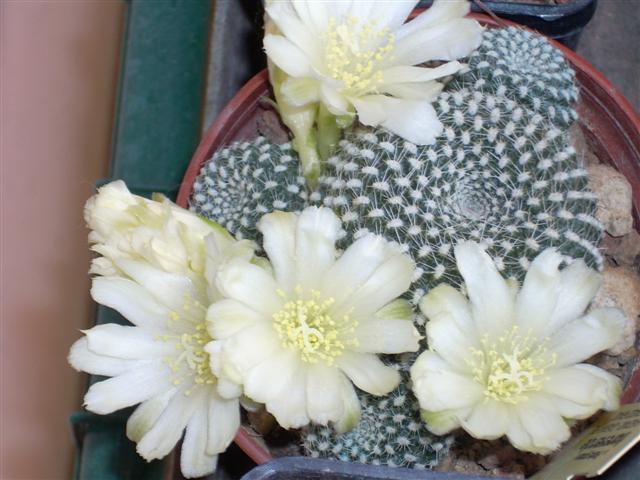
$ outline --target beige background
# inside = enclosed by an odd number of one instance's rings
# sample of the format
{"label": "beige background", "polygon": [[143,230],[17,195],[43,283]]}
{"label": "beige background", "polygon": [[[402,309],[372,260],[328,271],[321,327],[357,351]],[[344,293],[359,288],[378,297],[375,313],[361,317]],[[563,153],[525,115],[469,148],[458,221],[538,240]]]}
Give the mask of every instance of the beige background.
{"label": "beige background", "polygon": [[1,329],[0,335],[1,373],[1,479],[65,479],[70,477],[73,457],[73,445],[68,422],[68,415],[78,408],[85,379],[66,364],[67,349],[79,335],[78,329],[87,327],[91,317],[87,271],[89,256],[81,206],[91,193],[94,182],[107,173],[124,1],[118,0],[0,0],[1,64],[0,93],[1,111],[1,258]]}

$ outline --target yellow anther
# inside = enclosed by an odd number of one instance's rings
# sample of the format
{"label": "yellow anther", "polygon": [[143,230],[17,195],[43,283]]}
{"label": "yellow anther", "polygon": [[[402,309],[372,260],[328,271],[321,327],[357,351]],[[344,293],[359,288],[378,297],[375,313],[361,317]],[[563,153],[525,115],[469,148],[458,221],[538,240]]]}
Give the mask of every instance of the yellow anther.
{"label": "yellow anther", "polygon": [[306,292],[299,286],[294,289],[296,298],[286,301],[281,310],[273,315],[275,329],[278,333],[284,347],[297,350],[300,354],[303,361],[310,363],[316,363],[320,361],[331,366],[347,347],[353,347],[357,345],[357,340],[352,337],[357,325],[356,321],[345,315],[337,321],[331,316],[330,307],[335,303],[335,299],[330,297],[323,299],[320,292],[313,290]]}
{"label": "yellow anther", "polygon": [[[212,340],[207,331],[207,327],[205,322],[206,310],[202,304],[189,296],[185,296],[183,308],[185,312],[191,310],[189,318],[200,318],[200,322],[191,327],[193,331],[177,333],[171,335],[167,334],[161,335],[159,339],[166,342],[171,342],[177,351],[175,357],[168,357],[163,359],[170,369],[177,376],[171,381],[176,386],[185,383],[194,385],[183,393],[187,396],[192,393],[194,387],[198,385],[212,384],[216,382],[216,378],[210,370],[208,353],[203,348]],[[173,322],[180,318],[180,314],[173,311],[169,313],[168,330],[175,331],[176,326]]]}
{"label": "yellow anther", "polygon": [[497,342],[490,344],[486,335],[479,339],[483,349],[471,348],[472,359],[468,363],[472,368],[474,380],[485,386],[485,395],[493,399],[507,403],[516,404],[527,399],[527,393],[538,391],[542,388],[545,370],[556,364],[556,355],[548,353],[546,346],[547,340],[540,342],[529,334],[524,336],[520,335],[518,327],[514,326],[507,334],[498,338]]}
{"label": "yellow anther", "polygon": [[345,90],[349,95],[356,96],[372,93],[376,93],[382,81],[379,64],[388,58],[394,47],[394,37],[388,28],[376,29],[376,20],[361,24],[358,18],[350,17],[343,23],[338,26],[335,18],[331,16],[325,36],[325,63],[332,77],[343,82]]}

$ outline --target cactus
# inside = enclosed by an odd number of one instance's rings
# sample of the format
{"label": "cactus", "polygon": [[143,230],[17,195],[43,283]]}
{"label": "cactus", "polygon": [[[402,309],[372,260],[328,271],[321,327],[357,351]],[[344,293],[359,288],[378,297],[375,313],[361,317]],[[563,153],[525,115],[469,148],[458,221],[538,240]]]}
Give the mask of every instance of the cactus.
{"label": "cactus", "polygon": [[[309,203],[329,205],[342,218],[345,235],[342,240],[343,248],[368,231],[377,233],[397,242],[416,262],[414,281],[407,297],[415,304],[427,290],[442,282],[463,288],[452,251],[457,241],[470,239],[483,242],[505,276],[522,280],[532,259],[545,248],[555,246],[569,259],[584,258],[588,264],[600,269],[603,261],[597,248],[603,228],[595,218],[596,198],[587,188],[587,172],[580,168],[573,148],[568,144],[567,127],[576,117],[571,105],[577,96],[573,73],[558,51],[542,38],[515,28],[485,32],[482,46],[469,57],[469,70],[453,79],[434,105],[445,128],[435,145],[418,147],[383,129],[353,128],[340,143],[335,155],[329,159],[317,190],[307,198],[297,159],[289,146],[271,146],[262,138],[252,143],[236,144],[218,153],[203,168],[195,184],[190,208],[216,221],[241,238],[260,239],[254,225],[260,216],[275,209],[297,211]],[[403,376],[403,384],[385,398],[362,394],[362,420],[354,430],[339,436],[329,427],[311,427],[302,433],[307,454],[376,464],[428,468],[434,465],[453,440],[430,435],[423,423],[413,397],[408,390],[408,361],[389,356],[385,361],[395,363]],[[416,314],[416,323],[423,325],[424,317]]]}
{"label": "cactus", "polygon": [[289,143],[277,146],[269,143],[263,136],[249,142],[237,142],[217,152],[203,166],[194,184],[190,205],[191,210],[220,224],[239,239],[246,238],[256,240],[258,237],[255,225],[261,216],[275,210],[298,211],[307,204],[307,195],[304,178],[301,173],[298,158]]}
{"label": "cactus", "polygon": [[[417,263],[409,299],[416,304],[427,290],[442,282],[464,287],[453,257],[453,247],[459,240],[472,239],[484,243],[503,275],[522,280],[532,259],[545,248],[555,246],[569,259],[582,258],[593,267],[602,268],[602,258],[597,248],[603,226],[595,219],[596,198],[587,188],[587,173],[579,165],[565,129],[575,117],[570,102],[576,98],[573,74],[557,51],[544,40],[516,28],[486,33],[482,47],[470,57],[470,71],[454,79],[434,104],[445,131],[434,146],[418,147],[382,129],[361,128],[350,133],[340,144],[311,200],[331,207],[341,216],[346,233],[343,241],[345,246],[366,232],[375,232],[397,242]],[[362,393],[363,419],[353,431],[337,436],[329,428],[311,427],[303,441],[308,454],[392,466],[425,467],[437,460],[435,445],[442,454],[452,442],[430,435],[421,422],[418,410],[404,410],[404,421],[397,425],[388,411],[394,401],[407,393],[404,384],[384,399]],[[553,83],[557,95],[540,89],[540,82]],[[389,433],[377,443],[371,438],[381,432]],[[417,324],[425,320],[418,314]],[[504,61],[514,61],[507,68]],[[517,53],[523,61],[513,59]],[[410,439],[406,445],[399,439]]]}
{"label": "cactus", "polygon": [[407,390],[407,378],[403,378],[403,383],[388,396],[382,398],[366,395],[361,397],[362,417],[357,429],[359,435],[350,435],[336,436],[331,427],[318,427],[304,437],[304,448],[311,457],[327,456],[344,461],[352,461],[377,465],[382,464],[393,467],[409,467],[419,469],[432,468],[438,464],[440,457],[448,452],[449,447],[453,442],[454,436],[438,437],[429,433],[420,418],[420,408],[412,393]]}
{"label": "cactus", "polygon": [[456,80],[457,85],[452,85],[454,90],[463,85],[473,89],[496,90],[502,86],[511,98],[537,112],[542,114],[562,128],[568,126],[578,117],[573,107],[578,95],[578,90],[574,82],[575,73],[570,67],[559,50],[555,48],[543,37],[514,27],[486,31],[483,35],[483,41],[479,48],[471,54],[468,60],[469,70],[467,74],[459,76]]}

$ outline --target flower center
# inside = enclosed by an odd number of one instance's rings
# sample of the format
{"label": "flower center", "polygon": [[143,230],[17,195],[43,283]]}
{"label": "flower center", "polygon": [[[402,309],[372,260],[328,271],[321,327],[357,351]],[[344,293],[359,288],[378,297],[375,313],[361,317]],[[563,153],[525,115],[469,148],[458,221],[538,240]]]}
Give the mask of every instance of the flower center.
{"label": "flower center", "polygon": [[185,302],[181,312],[171,311],[169,322],[169,332],[175,332],[187,325],[189,331],[180,333],[170,333],[159,336],[159,340],[173,343],[178,352],[177,356],[164,358],[165,363],[169,366],[173,374],[172,383],[177,386],[190,380],[191,386],[183,392],[187,396],[191,395],[194,387],[201,385],[211,385],[216,383],[216,378],[210,369],[209,354],[203,349],[212,339],[207,331],[206,320],[206,309],[201,303],[189,296],[185,298]]}
{"label": "flower center", "polygon": [[350,17],[338,26],[335,17],[330,17],[326,37],[325,63],[331,76],[344,84],[344,93],[351,96],[359,96],[376,91],[383,79],[379,66],[380,62],[387,58],[394,48],[394,35],[386,28],[376,29],[376,21],[365,23],[359,26],[359,20],[355,17]]}
{"label": "flower center", "polygon": [[321,361],[330,366],[344,351],[348,347],[355,347],[358,343],[356,339],[351,337],[358,323],[347,315],[335,319],[330,312],[330,308],[335,302],[335,298],[322,299],[319,291],[311,290],[307,295],[301,287],[296,287],[294,298],[290,298],[281,290],[277,292],[285,301],[283,308],[273,315],[275,329],[279,334],[282,344],[286,348],[298,350],[303,361],[309,363],[316,363]]}
{"label": "flower center", "polygon": [[518,327],[514,326],[507,334],[499,338],[497,342],[490,343],[486,335],[481,339],[482,349],[470,348],[476,361],[469,363],[473,368],[474,380],[485,386],[485,395],[490,398],[507,403],[516,404],[527,399],[527,393],[541,390],[544,380],[544,371],[556,364],[556,353],[550,354],[546,347],[547,340],[540,342],[529,334],[524,336],[520,335]]}

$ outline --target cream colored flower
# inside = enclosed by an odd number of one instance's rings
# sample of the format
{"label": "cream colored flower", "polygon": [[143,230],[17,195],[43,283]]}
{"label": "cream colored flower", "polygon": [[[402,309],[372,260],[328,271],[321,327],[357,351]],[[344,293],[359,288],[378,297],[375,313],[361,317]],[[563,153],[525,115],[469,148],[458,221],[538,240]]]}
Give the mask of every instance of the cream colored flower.
{"label": "cream colored flower", "polygon": [[492,439],[505,435],[516,448],[546,455],[571,436],[565,419],[584,419],[600,409],[612,410],[618,407],[622,384],[618,378],[593,365],[579,363],[616,343],[621,335],[624,318],[619,310],[604,307],[582,315],[599,288],[602,277],[579,260],[562,270],[557,270],[563,258],[553,249],[544,250],[532,263],[521,289],[515,288],[501,277],[490,258],[477,243],[467,242],[456,247],[455,252],[458,267],[464,279],[469,300],[449,285],[438,285],[423,298],[420,307],[429,320],[426,329],[430,350],[421,354],[411,369],[413,389],[420,403],[427,426],[433,433],[444,434],[460,426],[475,438]]}
{"label": "cream colored flower", "polygon": [[[148,461],[163,457],[171,451],[186,431],[182,445],[181,468],[185,477],[198,477],[215,471],[218,452],[224,451],[232,440],[239,425],[239,403],[237,398],[222,398],[217,391],[217,379],[209,369],[209,357],[203,347],[211,340],[205,325],[207,308],[218,292],[207,287],[205,272],[214,277],[218,266],[235,257],[250,259],[251,253],[246,244],[235,242],[218,228],[167,201],[153,202],[130,194],[122,182],[115,182],[104,187],[87,203],[86,214],[95,250],[104,256],[96,259],[92,270],[99,275],[94,278],[91,293],[95,301],[115,309],[134,325],[102,324],[89,329],[71,348],[68,361],[78,370],[112,378],[93,384],[85,396],[86,409],[103,415],[140,403],[127,422],[127,436],[137,443],[137,452]],[[205,267],[205,242],[210,256]]]}
{"label": "cream colored flower", "polygon": [[[465,57],[478,46],[481,40],[482,29],[476,21],[463,18],[469,12],[469,2],[465,0],[436,0],[432,7],[408,23],[404,23],[418,1],[387,0],[363,2],[299,0],[271,0],[266,8],[269,19],[276,25],[281,34],[265,34],[264,44],[269,60],[289,76],[278,89],[288,105],[299,106],[318,104],[337,118],[339,123],[346,124],[357,114],[359,121],[366,125],[380,125],[416,144],[432,144],[443,128],[431,104],[443,87],[437,79],[453,74],[463,67],[455,59]],[[435,68],[416,66],[432,60],[452,61]]]}
{"label": "cream colored flower", "polygon": [[335,244],[341,231],[341,223],[334,213],[326,208],[309,207],[300,214],[277,212],[263,216],[258,226],[264,237],[263,246],[270,259],[270,267],[262,268],[243,260],[235,260],[220,268],[217,279],[218,287],[226,298],[212,305],[208,312],[210,335],[215,339],[207,347],[215,374],[243,387],[245,395],[257,402],[263,403],[284,428],[297,428],[312,422],[323,424],[335,421],[338,430],[350,429],[359,421],[360,405],[352,384],[375,395],[383,395],[396,387],[400,379],[398,372],[382,363],[375,354],[417,351],[420,338],[412,323],[412,309],[405,300],[396,300],[410,285],[415,264],[392,244],[376,235],[365,236],[353,243],[338,259]]}

